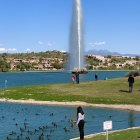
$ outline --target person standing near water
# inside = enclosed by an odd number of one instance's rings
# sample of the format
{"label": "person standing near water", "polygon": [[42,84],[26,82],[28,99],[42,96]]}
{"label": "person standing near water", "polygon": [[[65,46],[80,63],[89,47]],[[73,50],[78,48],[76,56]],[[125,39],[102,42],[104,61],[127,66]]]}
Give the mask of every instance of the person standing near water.
{"label": "person standing near water", "polygon": [[76,122],[78,126],[80,135],[80,140],[84,140],[84,122],[85,124],[84,119],[84,112],[81,106],[80,105],[77,109],[77,122]]}
{"label": "person standing near water", "polygon": [[73,85],[75,83],[76,79],[75,73],[73,76],[72,74],[72,79]]}
{"label": "person standing near water", "polygon": [[129,85],[129,92],[133,93],[132,92],[133,90],[134,79],[133,75],[130,74],[128,79]]}
{"label": "person standing near water", "polygon": [[95,73],[95,78],[96,82],[98,79],[98,75],[99,74]]}
{"label": "person standing near water", "polygon": [[79,84],[79,73],[77,72],[75,73],[76,79],[76,83]]}
{"label": "person standing near water", "polygon": [[5,80],[5,88],[7,88],[7,80]]}

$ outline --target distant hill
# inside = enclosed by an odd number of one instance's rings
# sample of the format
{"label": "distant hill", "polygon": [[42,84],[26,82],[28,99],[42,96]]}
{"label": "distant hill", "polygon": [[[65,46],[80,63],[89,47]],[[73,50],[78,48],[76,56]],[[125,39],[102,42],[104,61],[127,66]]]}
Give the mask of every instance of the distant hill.
{"label": "distant hill", "polygon": [[108,55],[115,56],[130,56],[131,57],[140,56],[140,54],[121,54],[117,52],[112,52],[108,50],[98,50],[92,49],[94,50],[88,50],[86,53],[86,55],[95,55],[108,56]]}

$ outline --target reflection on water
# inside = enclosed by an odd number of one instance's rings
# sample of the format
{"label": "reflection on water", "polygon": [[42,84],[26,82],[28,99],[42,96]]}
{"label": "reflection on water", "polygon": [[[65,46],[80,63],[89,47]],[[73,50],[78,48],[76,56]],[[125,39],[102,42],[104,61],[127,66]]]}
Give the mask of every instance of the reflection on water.
{"label": "reflection on water", "polygon": [[135,126],[135,120],[134,115],[134,111],[130,111],[129,114],[129,120],[128,118],[129,127],[131,127]]}
{"label": "reflection on water", "polygon": [[[27,139],[34,140],[44,139],[45,140],[57,140],[58,138],[62,140],[68,140],[71,138],[80,136],[78,130],[77,126],[72,121],[76,119],[76,107],[55,106],[39,105],[29,105],[4,103],[0,103],[0,136],[0,140],[7,140],[8,138],[14,140],[19,140],[17,139],[23,140]],[[85,134],[89,134],[103,131],[103,121],[106,120],[110,120],[110,118],[113,122],[113,129],[119,129],[131,127],[140,125],[140,113],[138,112],[127,111],[117,110],[107,109],[103,109],[88,107],[83,107],[85,114]]]}

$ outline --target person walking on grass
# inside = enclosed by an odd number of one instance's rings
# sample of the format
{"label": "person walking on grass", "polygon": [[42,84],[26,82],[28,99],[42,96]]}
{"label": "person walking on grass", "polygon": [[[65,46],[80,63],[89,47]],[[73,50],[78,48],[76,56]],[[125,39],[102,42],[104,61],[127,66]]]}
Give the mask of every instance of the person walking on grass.
{"label": "person walking on grass", "polygon": [[129,87],[129,92],[132,93],[133,89],[134,80],[134,76],[130,74],[128,79]]}
{"label": "person walking on grass", "polygon": [[72,79],[73,85],[75,83],[76,79],[75,73],[73,76],[72,74]]}
{"label": "person walking on grass", "polygon": [[76,79],[76,83],[79,84],[79,73],[77,72],[75,73]]}
{"label": "person walking on grass", "polygon": [[84,112],[81,106],[80,105],[77,109],[77,123],[79,130],[80,136],[80,140],[84,140],[84,122],[85,124],[84,119]]}

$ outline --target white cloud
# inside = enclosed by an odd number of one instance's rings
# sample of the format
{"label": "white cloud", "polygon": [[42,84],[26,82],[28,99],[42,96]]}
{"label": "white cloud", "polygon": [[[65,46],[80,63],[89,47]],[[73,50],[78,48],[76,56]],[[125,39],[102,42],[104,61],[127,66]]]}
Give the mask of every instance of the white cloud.
{"label": "white cloud", "polygon": [[93,43],[97,46],[104,45],[107,43],[104,41],[102,42],[97,42]]}
{"label": "white cloud", "polygon": [[66,51],[65,50],[61,50],[60,52],[65,53]]}
{"label": "white cloud", "polygon": [[7,51],[17,51],[17,49],[15,48],[11,48],[7,49]]}
{"label": "white cloud", "polygon": [[45,44],[41,41],[38,41],[39,46],[40,45],[41,45]]}
{"label": "white cloud", "polygon": [[4,48],[0,48],[0,52],[5,51],[7,50]]}
{"label": "white cloud", "polygon": [[52,42],[48,42],[47,45],[49,47],[51,47],[56,43]]}
{"label": "white cloud", "polygon": [[92,47],[105,45],[107,43],[104,41],[100,42],[90,43],[87,43]]}
{"label": "white cloud", "polygon": [[7,48],[9,49],[5,48],[0,48],[0,52],[14,52],[18,50],[14,48]]}
{"label": "white cloud", "polygon": [[27,48],[26,51],[26,52],[30,52],[31,50]]}

